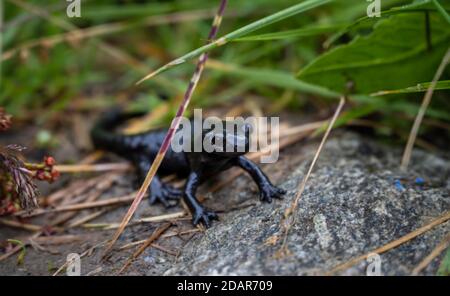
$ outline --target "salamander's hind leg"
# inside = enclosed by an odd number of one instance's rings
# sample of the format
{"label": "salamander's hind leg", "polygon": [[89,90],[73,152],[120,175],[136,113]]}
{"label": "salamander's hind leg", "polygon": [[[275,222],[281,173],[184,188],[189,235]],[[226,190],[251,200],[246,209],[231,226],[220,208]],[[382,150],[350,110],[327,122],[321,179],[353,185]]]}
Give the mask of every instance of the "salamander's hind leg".
{"label": "salamander's hind leg", "polygon": [[[179,200],[183,196],[183,192],[181,190],[177,189],[170,185],[165,183],[156,175],[155,175],[150,185],[150,188],[148,193],[149,203],[153,204],[157,201],[161,202],[165,207],[175,206],[178,202],[171,202],[169,201]],[[138,164],[139,176],[139,181],[141,185],[144,180],[150,166],[149,161],[145,160],[141,160]]]}

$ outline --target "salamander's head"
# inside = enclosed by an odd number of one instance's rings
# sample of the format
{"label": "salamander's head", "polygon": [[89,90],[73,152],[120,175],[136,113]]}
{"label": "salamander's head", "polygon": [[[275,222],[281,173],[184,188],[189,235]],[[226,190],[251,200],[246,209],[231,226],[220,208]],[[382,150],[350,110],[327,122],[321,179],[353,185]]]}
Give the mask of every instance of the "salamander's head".
{"label": "salamander's head", "polygon": [[240,124],[235,124],[227,127],[225,122],[223,122],[223,128],[219,129],[215,128],[207,129],[203,129],[203,151],[215,155],[223,157],[236,157],[248,153],[250,149],[250,145],[251,125],[246,123]]}

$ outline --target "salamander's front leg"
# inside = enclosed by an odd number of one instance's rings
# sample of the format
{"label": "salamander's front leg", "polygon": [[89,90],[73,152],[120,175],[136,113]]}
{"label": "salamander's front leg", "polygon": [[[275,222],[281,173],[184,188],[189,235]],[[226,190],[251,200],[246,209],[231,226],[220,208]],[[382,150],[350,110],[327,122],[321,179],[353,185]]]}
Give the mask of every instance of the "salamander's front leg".
{"label": "salamander's front leg", "polygon": [[211,211],[206,210],[203,206],[201,206],[196,197],[196,192],[199,185],[201,177],[201,173],[197,172],[191,172],[187,180],[186,185],[184,196],[184,199],[191,211],[193,216],[192,222],[194,226],[201,222],[209,229],[212,220],[218,220],[218,217],[216,213]]}
{"label": "salamander's front leg", "polygon": [[250,174],[253,179],[258,186],[260,191],[260,199],[266,202],[271,203],[273,198],[282,198],[282,195],[286,193],[286,190],[277,187],[272,184],[268,178],[258,166],[253,162],[248,159],[244,156],[237,157],[237,162],[236,164]]}
{"label": "salamander's front leg", "polygon": [[[155,175],[151,183],[148,195],[149,199],[148,200],[151,205],[158,201],[162,203],[166,207],[170,207],[175,205],[177,203],[170,202],[170,200],[177,200],[183,196],[182,190],[177,189],[170,185],[165,183],[156,175]],[[150,162],[145,159],[139,160],[138,167],[139,179],[140,185],[143,182],[150,166]]]}

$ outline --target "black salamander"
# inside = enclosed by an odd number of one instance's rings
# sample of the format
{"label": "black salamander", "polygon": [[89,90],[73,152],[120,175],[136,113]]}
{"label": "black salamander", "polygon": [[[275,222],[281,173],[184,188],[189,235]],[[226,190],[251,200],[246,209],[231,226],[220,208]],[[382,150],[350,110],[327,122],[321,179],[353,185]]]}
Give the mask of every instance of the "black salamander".
{"label": "black salamander", "polygon": [[[193,214],[193,224],[203,223],[206,227],[210,226],[212,221],[219,218],[215,212],[205,209],[196,198],[196,192],[199,185],[212,176],[229,168],[237,166],[248,172],[258,186],[260,193],[260,199],[265,202],[271,203],[273,198],[280,198],[286,191],[273,185],[261,169],[253,162],[244,156],[249,150],[249,127],[245,126],[244,138],[237,134],[211,133],[211,129],[202,129],[202,141],[205,136],[211,137],[213,143],[216,138],[222,137],[224,145],[233,145],[235,152],[206,152],[203,148],[201,152],[176,152],[169,148],[157,173],[150,186],[149,195],[150,205],[158,201],[167,207],[172,205],[171,201],[183,198]],[[125,120],[140,115],[135,113],[123,113],[117,109],[109,112],[101,119],[97,123],[92,130],[91,137],[96,148],[112,152],[132,162],[137,169],[139,181],[143,181],[153,161],[157,154],[166,134],[167,129],[160,129],[132,135],[115,134],[113,130]],[[163,182],[159,177],[174,173],[182,177],[188,177],[184,190],[177,189]]]}

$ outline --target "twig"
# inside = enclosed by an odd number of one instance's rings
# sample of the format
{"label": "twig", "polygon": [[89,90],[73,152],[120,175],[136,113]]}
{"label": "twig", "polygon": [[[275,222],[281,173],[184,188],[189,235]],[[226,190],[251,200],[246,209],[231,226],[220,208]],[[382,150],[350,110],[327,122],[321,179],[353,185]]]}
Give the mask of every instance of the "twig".
{"label": "twig", "polygon": [[166,220],[181,218],[185,217],[186,215],[186,213],[182,211],[178,212],[173,213],[157,216],[141,218],[136,221],[136,222],[141,223],[158,222]]}
{"label": "twig", "polygon": [[6,219],[0,219],[0,224],[2,224],[8,226],[22,229],[30,231],[38,231],[42,230],[43,226],[39,225],[30,224],[26,223],[20,223],[22,222]]}
{"label": "twig", "polygon": [[352,259],[344,263],[337,266],[330,271],[325,274],[330,275],[334,274],[339,271],[345,270],[358,263],[364,260],[372,254],[380,254],[386,252],[403,244],[426,232],[435,227],[445,222],[450,219],[450,211],[434,220],[428,224],[413,231],[404,236],[372,251],[358,257]]}
{"label": "twig", "polygon": [[[180,212],[176,212],[174,213],[148,217],[142,218],[130,222],[125,226],[131,226],[143,223],[152,223],[166,221],[171,221],[182,218],[185,218],[187,212],[181,211]],[[88,223],[81,225],[85,228],[100,228],[103,230],[116,229],[120,227],[121,223],[116,223],[112,222],[114,223]]]}
{"label": "twig", "polygon": [[[181,121],[183,115],[190,102],[193,92],[200,78],[204,68],[204,64],[209,56],[205,53],[200,56],[193,76],[186,91],[183,101],[180,106],[170,128],[167,133],[159,150],[148,172],[146,177],[133,202],[125,216],[120,226],[114,235],[110,243],[106,249],[102,257],[104,258],[112,248],[115,243],[123,231],[133,215],[146,192],[160,165],[169,147],[176,130],[177,130]],[[217,13],[214,19],[212,27],[208,37],[208,44],[216,37],[222,18],[223,13],[227,4],[227,0],[221,0],[221,2]]]}
{"label": "twig", "polygon": [[67,165],[56,165],[55,168],[57,170],[61,173],[71,173],[92,172],[116,171],[127,171],[131,169],[132,168],[130,164],[128,163],[107,163],[105,164],[89,164]]}
{"label": "twig", "polygon": [[104,209],[97,211],[83,217],[75,221],[71,222],[68,226],[68,228],[73,228],[79,226],[88,222],[106,213],[110,209]]}
{"label": "twig", "polygon": [[48,212],[52,212],[71,211],[76,211],[85,209],[101,207],[113,205],[121,203],[125,203],[131,201],[133,196],[133,194],[129,194],[124,196],[102,200],[96,201],[77,204],[58,207],[57,208],[48,210]]}
{"label": "twig", "polygon": [[[295,222],[295,215],[291,216],[295,211],[298,205],[298,203],[305,188],[307,182],[311,174],[317,160],[330,133],[345,103],[345,97],[341,97],[339,104],[329,124],[315,155],[307,173],[300,184],[295,198],[291,206],[287,208],[284,214],[284,237],[282,245],[278,253],[282,256],[288,254],[287,243],[287,239],[289,231],[292,226]],[[289,223],[288,218],[292,216],[292,219]]]}
{"label": "twig", "polygon": [[154,231],[152,234],[140,248],[130,257],[124,265],[119,271],[118,274],[120,274],[127,269],[134,259],[136,259],[139,255],[143,253],[148,246],[149,246],[156,240],[160,237],[162,233],[166,231],[172,224],[170,223],[165,223]]}
{"label": "twig", "polygon": [[[134,198],[134,192],[125,196],[112,198],[96,201],[81,203],[76,204],[64,205],[50,209],[39,209],[35,211],[29,215],[24,216],[28,217],[36,216],[44,214],[68,211],[78,211],[86,209],[96,208],[101,207],[115,205],[132,201]],[[23,216],[25,213],[21,212],[14,215]]]}
{"label": "twig", "polygon": [[438,256],[450,245],[450,234],[447,234],[447,235],[435,248],[430,254],[426,257],[413,269],[412,274],[414,276],[416,276],[425,268]]}
{"label": "twig", "polygon": [[418,113],[416,117],[409,136],[408,141],[405,147],[404,153],[402,158],[401,167],[402,170],[406,170],[409,164],[412,152],[413,147],[422,121],[427,109],[432,97],[435,88],[438,81],[450,60],[450,47],[446,53],[434,77],[432,82],[429,87],[425,95]]}

